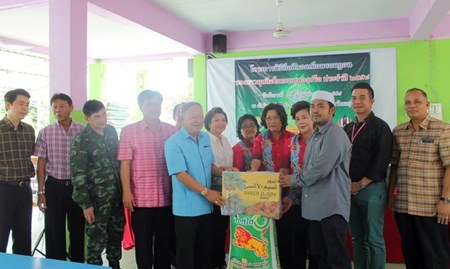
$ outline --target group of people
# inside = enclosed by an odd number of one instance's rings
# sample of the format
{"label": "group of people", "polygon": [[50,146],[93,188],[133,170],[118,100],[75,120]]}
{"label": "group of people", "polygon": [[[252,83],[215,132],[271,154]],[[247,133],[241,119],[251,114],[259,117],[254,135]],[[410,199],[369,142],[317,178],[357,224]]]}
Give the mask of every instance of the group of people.
{"label": "group of people", "polygon": [[[374,91],[368,83],[357,83],[352,88],[351,105],[356,117],[342,129],[332,120],[336,111],[334,95],[325,91],[313,92],[311,103],[299,100],[289,109],[298,131],[297,135],[287,130],[288,118],[285,108],[279,104],[271,103],[264,108],[261,117],[262,133],[257,118],[249,114],[242,115],[237,122],[238,143],[233,147],[223,133],[228,123],[227,113],[220,107],[211,108],[204,117],[202,106],[195,102],[182,103],[173,110],[176,126],[160,121],[162,96],[158,91],[144,90],[138,95],[138,103],[144,119],[123,128],[119,139],[114,127],[108,125],[105,108],[99,100],[89,100],[83,105],[83,112],[87,123],[85,127],[71,119],[73,108],[72,99],[66,94],[55,94],[50,101],[56,122],[42,129],[35,140],[34,128],[22,121],[27,114],[30,94],[22,89],[10,90],[5,96],[7,114],[0,124],[0,252],[6,252],[9,235],[12,230],[14,254],[31,255],[31,225],[32,199],[30,181],[35,172],[30,156],[37,155],[38,205],[45,215],[46,258],[102,264],[101,255],[104,249],[111,268],[120,268],[121,246],[124,223],[124,207],[131,211],[131,223],[135,237],[135,257],[138,268],[169,269],[173,263],[180,269],[199,269],[226,268],[225,245],[229,217],[221,215],[220,208],[226,202],[221,193],[223,171],[265,171],[278,172],[283,198],[283,214],[276,224],[279,257],[282,269],[305,268],[309,259],[309,269],[351,269],[351,264],[346,245],[347,230],[350,226],[354,250],[354,265],[356,269],[384,269],[386,256],[383,234],[384,211],[387,204],[395,212],[407,269],[449,268],[448,229],[450,211],[450,125],[428,115],[429,100],[423,90],[415,88],[406,91],[404,106],[410,121],[399,125],[392,132],[388,125],[373,113]],[[66,250],[66,219],[70,242]],[[84,236],[85,232],[88,237],[86,258]]]}
{"label": "group of people", "polygon": [[[35,130],[23,121],[28,112],[30,94],[21,88],[6,92],[5,99],[7,114],[0,124],[0,215],[0,252],[6,252],[9,235],[12,230],[13,254],[31,255],[31,231],[32,197],[30,179],[35,174],[31,156],[37,156],[38,206],[45,214],[45,227],[46,257],[54,259],[93,264],[103,264],[102,253],[106,248],[106,258],[113,269],[120,268],[121,248],[124,225],[124,206],[132,210],[133,230],[136,236],[136,260],[139,268],[170,268],[170,240],[173,233],[173,216],[171,210],[171,185],[164,157],[164,141],[177,130],[174,126],[159,121],[162,99],[160,92],[145,90],[138,97],[138,103],[143,115],[143,120],[125,127],[119,140],[115,128],[107,124],[107,115],[103,103],[97,100],[89,100],[82,106],[87,125],[83,126],[72,119],[73,104],[70,96],[61,93],[53,95],[50,101],[56,122],[42,129],[35,140]],[[66,222],[70,243],[67,250],[66,244]],[[88,238],[85,258],[85,233]],[[153,251],[153,243],[159,247]]]}

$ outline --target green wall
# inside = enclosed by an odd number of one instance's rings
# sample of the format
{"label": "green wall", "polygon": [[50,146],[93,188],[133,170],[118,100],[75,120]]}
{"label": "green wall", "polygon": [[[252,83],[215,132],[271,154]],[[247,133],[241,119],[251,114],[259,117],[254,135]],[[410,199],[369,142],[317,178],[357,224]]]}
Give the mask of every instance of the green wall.
{"label": "green wall", "polygon": [[[443,121],[450,122],[450,115],[447,111],[450,107],[450,39],[443,40],[419,41],[365,44],[353,45],[331,46],[308,48],[278,49],[272,50],[250,51],[236,52],[214,55],[218,58],[261,56],[288,54],[350,50],[384,48],[395,48],[397,55],[397,92],[392,94],[397,94],[398,105],[397,106],[397,119],[399,123],[408,120],[403,108],[403,101],[404,95],[407,89],[415,87],[425,90],[428,94],[430,102],[437,102],[442,103],[443,111]],[[202,104],[206,108],[206,55],[198,55],[194,57],[194,99]]]}
{"label": "green wall", "polygon": [[[101,99],[102,95],[103,83],[103,78],[106,66],[99,62],[89,65],[88,69],[88,73],[89,77],[88,76],[89,90],[87,96],[87,100],[94,99]],[[72,118],[79,123],[86,124],[85,118],[81,108],[74,108],[74,110],[72,113]],[[50,122],[54,122],[54,115],[51,115]]]}
{"label": "green wall", "polygon": [[105,65],[98,61],[94,64],[90,64],[89,67],[89,91],[87,95],[88,100],[92,99],[96,99],[98,100],[102,99],[103,79],[106,67]]}
{"label": "green wall", "polygon": [[81,109],[80,110],[78,109],[74,109],[74,111],[72,113],[72,119],[84,125],[86,124],[86,121],[83,113]]}
{"label": "green wall", "polygon": [[207,58],[206,55],[202,54],[194,56],[193,64],[194,76],[193,81],[194,79],[194,100],[202,104],[204,110],[206,111],[207,107],[206,104],[207,100],[206,81],[206,62]]}

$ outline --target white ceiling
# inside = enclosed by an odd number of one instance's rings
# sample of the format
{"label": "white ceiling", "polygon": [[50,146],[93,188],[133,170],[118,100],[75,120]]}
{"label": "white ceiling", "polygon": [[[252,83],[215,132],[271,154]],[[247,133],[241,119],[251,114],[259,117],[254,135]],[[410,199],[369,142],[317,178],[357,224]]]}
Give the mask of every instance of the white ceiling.
{"label": "white ceiling", "polygon": [[[95,59],[105,59],[157,54],[169,54],[175,52],[182,52],[191,53],[194,51],[188,47],[162,35],[156,32],[125,20],[116,18],[113,20],[103,17],[92,12],[88,12],[88,30],[87,34],[88,44],[88,57]],[[49,8],[47,4],[40,4],[42,5],[27,7],[29,6],[7,9],[0,9],[0,45],[7,45],[8,48],[15,49],[20,48],[22,43],[27,44],[33,44],[41,47],[48,48],[49,42]],[[2,41],[1,36],[8,39]]]}
{"label": "white ceiling", "polygon": [[[276,0],[161,0],[152,0],[157,4],[176,15],[191,23],[196,27],[205,32],[232,32],[274,29],[277,21]],[[286,28],[299,28],[310,25],[321,25],[393,19],[409,17],[418,0],[367,0],[363,1],[351,0],[279,0],[281,4],[281,16]]]}
{"label": "white ceiling", "polygon": [[[158,33],[158,29],[151,30],[139,24],[118,16],[104,16],[107,12],[98,12],[99,8],[91,3],[125,3],[130,4],[144,1],[147,5],[164,9],[173,17],[182,21],[191,26],[203,35],[209,35],[222,32],[227,33],[242,33],[275,29],[277,18],[276,0],[118,0],[87,0],[91,2],[88,7],[88,56],[92,59],[116,59],[142,56],[169,55],[189,55],[196,54],[197,50]],[[418,2],[426,0],[367,0],[363,1],[349,0],[281,0],[281,17],[287,30],[311,29],[346,23],[359,23],[400,19],[408,19],[417,8]],[[0,46],[25,49],[34,47],[44,51],[48,48],[49,38],[49,14],[48,1],[42,0],[0,0]],[[166,21],[163,17],[156,23],[167,28]],[[433,0],[444,4],[450,0]],[[149,13],[150,18],[154,15]]]}

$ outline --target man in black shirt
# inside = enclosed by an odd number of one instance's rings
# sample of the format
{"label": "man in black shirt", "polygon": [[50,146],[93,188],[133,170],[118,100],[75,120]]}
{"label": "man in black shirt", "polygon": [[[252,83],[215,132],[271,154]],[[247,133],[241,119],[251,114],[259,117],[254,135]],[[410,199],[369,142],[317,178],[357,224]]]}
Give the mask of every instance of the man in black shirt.
{"label": "man in black shirt", "polygon": [[356,115],[354,121],[348,124],[344,128],[352,144],[352,153],[350,165],[350,175],[352,182],[351,191],[352,197],[351,201],[350,226],[353,241],[354,255],[354,266],[358,269],[385,269],[385,244],[383,236],[384,212],[387,200],[386,175],[392,152],[393,138],[392,133],[387,123],[373,114],[372,109],[374,102],[374,91],[368,83],[356,83],[352,89],[351,106]]}

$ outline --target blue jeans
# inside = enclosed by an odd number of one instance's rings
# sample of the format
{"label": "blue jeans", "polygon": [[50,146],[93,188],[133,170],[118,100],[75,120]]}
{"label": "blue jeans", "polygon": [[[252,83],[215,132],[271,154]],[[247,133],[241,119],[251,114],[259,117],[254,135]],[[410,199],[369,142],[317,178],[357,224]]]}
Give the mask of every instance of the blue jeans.
{"label": "blue jeans", "polygon": [[385,249],[385,243],[383,235],[384,215],[387,199],[386,183],[383,181],[370,184],[351,199],[351,212],[349,221],[352,237],[354,253],[354,269],[384,269],[386,256]]}

